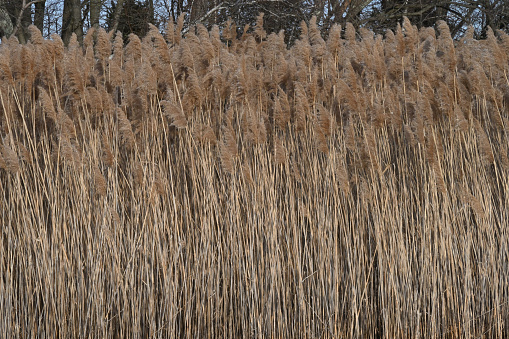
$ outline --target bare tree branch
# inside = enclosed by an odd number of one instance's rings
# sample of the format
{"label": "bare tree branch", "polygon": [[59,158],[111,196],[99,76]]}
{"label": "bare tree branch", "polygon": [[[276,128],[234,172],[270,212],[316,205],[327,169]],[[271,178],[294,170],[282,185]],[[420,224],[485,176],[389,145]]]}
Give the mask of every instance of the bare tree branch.
{"label": "bare tree branch", "polygon": [[[196,23],[201,22],[209,17],[216,12],[222,9],[225,9],[226,7],[224,5],[229,3],[226,1],[222,1],[222,2],[213,8],[209,10],[209,11],[199,18],[195,20],[194,20],[193,24]],[[183,32],[183,33],[187,33],[189,29],[189,27],[186,27]]]}
{"label": "bare tree branch", "polygon": [[21,23],[24,11],[28,8],[33,4],[38,3],[43,1],[45,0],[35,0],[31,1],[28,3],[26,3],[26,0],[22,0],[22,6],[19,13],[17,20],[16,25],[11,35],[11,36],[16,35],[21,26]]}

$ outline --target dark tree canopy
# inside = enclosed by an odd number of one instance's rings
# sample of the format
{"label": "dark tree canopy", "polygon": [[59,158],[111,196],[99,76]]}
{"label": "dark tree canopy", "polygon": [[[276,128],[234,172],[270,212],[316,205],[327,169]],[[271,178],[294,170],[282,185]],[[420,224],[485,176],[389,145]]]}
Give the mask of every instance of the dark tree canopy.
{"label": "dark tree canopy", "polygon": [[148,23],[153,24],[163,30],[168,19],[175,21],[182,13],[186,13],[184,27],[184,32],[188,31],[192,25],[201,24],[210,29],[214,24],[224,29],[227,22],[234,22],[237,26],[240,35],[246,27],[253,28],[260,13],[264,13],[264,28],[268,33],[285,31],[285,40],[290,43],[300,36],[301,21],[308,22],[315,16],[324,36],[335,23],[344,27],[348,21],[358,28],[364,28],[383,34],[389,29],[393,30],[407,17],[414,26],[421,27],[433,26],[441,19],[449,25],[452,36],[459,39],[469,26],[474,27],[474,37],[479,38],[485,37],[489,29],[509,31],[509,0],[460,0],[456,1],[444,0],[425,1],[417,0],[265,0],[258,1],[243,0],[76,0],[0,0],[0,36],[8,36],[15,34],[20,42],[27,42],[29,37],[28,26],[34,23],[47,38],[54,33],[60,34],[66,44],[74,32],[79,41],[90,27],[103,27],[108,30],[118,30],[125,35],[133,33],[143,36],[148,30]]}
{"label": "dark tree canopy", "polygon": [[[148,31],[148,23],[155,24],[153,1],[143,0],[145,1],[135,0],[125,0],[121,9],[116,29],[126,36],[132,33],[143,37]],[[115,1],[111,1],[111,6],[107,13],[106,25],[109,30],[113,29],[115,25],[115,15],[117,8]]]}

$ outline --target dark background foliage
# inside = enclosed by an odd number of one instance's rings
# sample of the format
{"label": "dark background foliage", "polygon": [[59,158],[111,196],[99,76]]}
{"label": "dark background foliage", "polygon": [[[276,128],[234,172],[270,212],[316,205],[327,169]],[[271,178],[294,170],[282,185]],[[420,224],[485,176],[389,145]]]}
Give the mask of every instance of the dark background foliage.
{"label": "dark background foliage", "polygon": [[487,0],[475,1],[471,0],[451,1],[439,0],[433,1],[411,0],[338,0],[269,0],[263,1],[241,0],[214,1],[197,0],[5,0],[0,0],[0,35],[6,37],[14,34],[22,44],[29,39],[28,25],[35,24],[46,38],[56,32],[67,43],[74,32],[80,42],[89,27],[101,26],[109,30],[119,30],[125,35],[132,33],[144,36],[148,29],[148,23],[154,24],[163,30],[168,19],[175,21],[182,13],[186,13],[184,30],[188,31],[193,25],[200,23],[210,29],[214,24],[224,28],[229,18],[237,25],[239,35],[247,25],[253,26],[259,13],[264,13],[264,28],[269,33],[284,30],[286,42],[292,43],[300,34],[300,25],[302,21],[308,22],[314,15],[325,36],[334,23],[344,26],[349,21],[357,28],[363,27],[383,35],[388,29],[394,30],[406,15],[417,28],[424,26],[433,26],[440,20],[446,21],[454,38],[460,37],[470,25],[475,29],[475,38],[484,38],[489,26],[494,30],[509,31],[509,3],[505,0]]}

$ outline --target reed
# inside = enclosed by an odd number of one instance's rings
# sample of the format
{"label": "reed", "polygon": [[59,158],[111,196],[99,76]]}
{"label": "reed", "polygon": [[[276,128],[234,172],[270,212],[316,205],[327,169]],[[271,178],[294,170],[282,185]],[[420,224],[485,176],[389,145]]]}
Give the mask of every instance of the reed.
{"label": "reed", "polygon": [[238,37],[233,22],[223,32],[216,27],[209,32],[202,26],[182,36],[183,18],[169,23],[164,36],[153,26],[145,39],[130,34],[125,48],[122,36],[101,30],[87,34],[83,47],[73,37],[67,48],[57,36],[45,41],[35,27],[30,28],[33,39],[23,47],[13,37],[0,45],[0,293],[0,337],[110,337],[117,338],[248,337],[404,338],[411,337],[506,337],[509,324],[508,143],[509,120],[508,37],[504,32],[489,32],[485,42],[468,37],[454,42],[445,23],[419,30],[408,21],[382,38],[348,24],[344,33],[336,25],[324,41],[315,21],[302,25],[302,35],[293,47],[285,47],[283,33],[267,35],[260,15],[252,33],[247,29]]}

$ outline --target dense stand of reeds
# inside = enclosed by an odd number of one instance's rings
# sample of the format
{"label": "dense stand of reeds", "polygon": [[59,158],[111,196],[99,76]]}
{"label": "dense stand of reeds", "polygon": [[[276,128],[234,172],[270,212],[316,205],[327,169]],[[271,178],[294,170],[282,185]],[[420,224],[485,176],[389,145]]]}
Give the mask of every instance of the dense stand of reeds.
{"label": "dense stand of reeds", "polygon": [[332,338],[379,337],[387,338],[507,336],[509,323],[509,156],[509,35],[490,31],[485,41],[474,40],[470,29],[460,41],[453,40],[445,23],[418,31],[408,20],[383,38],[361,29],[334,27],[324,41],[314,20],[302,26],[302,37],[289,49],[282,34],[265,34],[261,16],[253,32],[237,38],[235,25],[209,31],[201,25],[182,38],[182,19],[162,35],[154,26],[143,40],[131,34],[124,42],[122,35],[90,30],[81,47],[74,38],[66,48],[56,34],[48,41],[32,26],[30,43],[21,46],[14,38],[2,42],[0,56],[0,337],[117,337],[121,338],[242,337]]}

